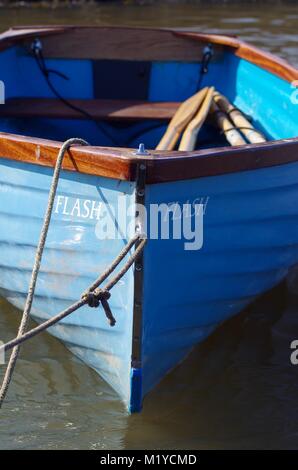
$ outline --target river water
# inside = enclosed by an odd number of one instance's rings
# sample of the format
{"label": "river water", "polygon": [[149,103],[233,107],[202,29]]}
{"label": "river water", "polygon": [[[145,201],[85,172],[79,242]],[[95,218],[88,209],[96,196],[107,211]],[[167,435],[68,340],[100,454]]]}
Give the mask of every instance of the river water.
{"label": "river water", "polygon": [[[169,449],[262,448],[298,448],[298,367],[290,363],[290,343],[298,337],[298,271],[293,271],[287,283],[253,305],[250,309],[224,325],[210,338],[200,346],[147,397],[142,414],[129,417],[115,394],[98,376],[69,353],[58,341],[45,333],[23,347],[8,398],[0,414],[0,449],[144,449],[165,448]],[[261,2],[218,5],[172,2],[162,2],[111,4],[52,8],[46,5],[0,8],[0,31],[12,25],[65,23],[108,25],[176,26],[206,31],[235,34],[283,57],[298,67],[298,3],[276,2],[270,5]],[[15,336],[20,313],[0,299],[0,323],[1,339],[5,341]]]}

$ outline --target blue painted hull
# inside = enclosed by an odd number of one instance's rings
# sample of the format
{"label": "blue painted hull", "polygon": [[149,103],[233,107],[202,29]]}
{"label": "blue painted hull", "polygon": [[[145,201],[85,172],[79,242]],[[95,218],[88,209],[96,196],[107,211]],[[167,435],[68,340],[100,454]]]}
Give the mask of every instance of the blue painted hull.
{"label": "blue painted hull", "polygon": [[[204,220],[204,241],[202,249],[197,251],[184,251],[184,240],[149,240],[145,250],[144,265],[142,348],[142,366],[138,370],[131,366],[133,320],[134,273],[132,268],[114,289],[111,304],[117,323],[114,328],[109,328],[102,310],[84,308],[51,329],[51,333],[63,341],[71,351],[99,373],[118,393],[130,410],[138,409],[143,398],[165,374],[186,356],[194,345],[206,338],[224,320],[236,314],[259,295],[281,281],[286,275],[290,266],[298,261],[298,178],[298,164],[289,164],[284,166],[180,182],[149,185],[146,192],[146,204],[193,201],[200,197],[206,201]],[[63,172],[57,198],[68,198],[68,205],[57,203],[44,257],[32,315],[37,322],[43,321],[74,302],[87,287],[119,252],[126,239],[99,241],[96,235],[97,216],[95,211],[92,218],[83,217],[86,213],[72,210],[77,199],[96,201],[95,208],[102,200],[112,205],[116,204],[118,196],[124,194],[128,204],[134,204],[135,184],[102,178]],[[23,307],[51,178],[51,171],[46,168],[0,159],[0,189],[1,195],[0,218],[0,286],[2,295],[19,308]]]}
{"label": "blue painted hull", "polygon": [[[143,331],[143,369],[145,394],[169,370],[184,358],[195,345],[207,337],[220,323],[238,313],[258,296],[280,282],[287,274],[289,267],[298,262],[298,207],[296,203],[298,195],[298,163],[254,171],[151,186],[148,191],[147,204],[193,201],[198,199],[207,201],[204,218],[204,241],[202,249],[197,251],[187,251],[183,249],[184,240],[150,240],[145,255]],[[162,295],[155,295],[162,290]]]}
{"label": "blue painted hull", "polygon": [[[62,213],[54,213],[42,264],[33,307],[32,316],[37,322],[41,322],[73,303],[111,262],[126,242],[120,238],[112,242],[97,239],[95,231],[97,220],[96,210],[93,214],[81,211],[79,218],[77,209],[73,215],[69,215],[71,208],[71,201],[95,201],[95,209],[104,199],[113,204],[120,190],[129,203],[134,201],[134,184],[63,172],[59,185],[59,196],[68,197],[68,207],[61,207]],[[48,169],[0,159],[0,287],[2,295],[18,308],[23,308],[27,291],[37,243],[47,201],[52,171]],[[130,402],[130,388],[132,325],[133,277],[131,270],[113,290],[111,305],[114,314],[117,318],[117,326],[111,329],[102,310],[84,308],[50,329],[51,333],[63,341],[70,350],[98,372],[119,394],[128,407]]]}

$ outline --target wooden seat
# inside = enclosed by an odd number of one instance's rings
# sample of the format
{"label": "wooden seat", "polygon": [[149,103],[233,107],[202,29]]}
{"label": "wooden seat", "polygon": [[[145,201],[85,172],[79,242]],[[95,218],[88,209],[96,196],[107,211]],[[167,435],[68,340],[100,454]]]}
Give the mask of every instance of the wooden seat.
{"label": "wooden seat", "polygon": [[[95,119],[100,120],[130,121],[149,120],[170,121],[181,104],[176,102],[155,102],[116,100],[102,100],[98,99],[88,100],[75,99],[68,101],[86,112]],[[0,117],[7,117],[30,118],[48,118],[71,119],[88,119],[84,115],[68,106],[59,100],[50,98],[14,98],[8,100],[5,104],[0,106]]]}

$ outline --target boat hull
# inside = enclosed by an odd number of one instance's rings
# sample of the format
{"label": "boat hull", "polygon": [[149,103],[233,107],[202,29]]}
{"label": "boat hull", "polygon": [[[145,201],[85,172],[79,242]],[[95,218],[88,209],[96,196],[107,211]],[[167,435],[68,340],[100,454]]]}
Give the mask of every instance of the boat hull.
{"label": "boat hull", "polygon": [[185,250],[185,240],[150,240],[145,253],[143,329],[143,394],[147,393],[163,376],[168,371],[184,358],[194,345],[206,338],[219,324],[238,313],[257,297],[277,284],[287,275],[289,268],[298,261],[298,164],[294,163],[256,170],[170,183],[150,185],[146,194],[146,206],[164,203],[170,205],[174,202],[180,204],[200,202],[204,204],[203,233],[203,245],[201,249],[192,251]]}
{"label": "boat hull", "polygon": [[[144,397],[169,371],[187,355],[194,346],[211,334],[220,323],[236,314],[261,294],[280,282],[287,274],[290,267],[298,261],[298,163],[257,170],[146,186],[145,205],[149,215],[151,204],[204,204],[202,247],[196,250],[185,250],[185,239],[148,239],[143,261],[142,314],[140,341],[140,362],[136,366],[132,361],[134,325],[135,273],[132,267],[112,292],[111,307],[118,323],[113,329],[109,326],[102,310],[96,310],[85,307],[50,329],[50,333],[60,339],[76,355],[93,368],[116,390],[130,411],[139,411]],[[37,287],[32,316],[37,322],[41,322],[65,308],[79,298],[81,294],[110,263],[123,246],[127,238],[118,217],[114,219],[116,238],[104,240],[99,238],[98,227],[102,205],[114,209],[119,203],[119,196],[124,197],[126,208],[135,206],[136,184],[127,182],[63,171],[54,208],[54,212]],[[0,166],[0,289],[3,296],[19,309],[23,309],[52,174],[52,169],[1,159]],[[133,231],[135,219],[128,220],[126,214],[125,227]]]}
{"label": "boat hull", "polygon": [[[119,190],[128,203],[134,205],[134,183],[123,182],[62,171],[50,228],[45,249],[33,304],[32,316],[39,324],[79,299],[81,295],[109,265],[123,247],[126,241],[119,232],[114,241],[98,239],[97,226],[104,204],[116,205]],[[52,169],[1,159],[0,166],[0,291],[7,300],[20,309],[24,306],[36,249],[47,201],[52,175]],[[92,309],[86,306],[50,329],[50,333],[62,340],[71,351],[99,373],[117,392],[129,408],[131,392],[130,380],[131,364],[133,285],[133,275],[131,269],[113,289],[110,304],[117,321],[115,328],[110,327],[102,309]]]}
{"label": "boat hull", "polygon": [[[89,146],[73,146],[65,156],[51,223],[32,310],[32,317],[40,323],[72,304],[110,264],[139,225],[149,236],[142,256],[113,289],[110,305],[117,322],[113,329],[109,326],[102,309],[83,308],[49,330],[89,366],[93,368],[115,389],[130,411],[139,411],[145,396],[198,343],[210,335],[219,324],[236,314],[255,298],[281,281],[298,259],[298,127],[297,87],[298,71],[284,61],[233,37],[182,31],[125,28],[67,27],[50,27],[13,28],[0,36],[0,87],[5,85],[6,102],[0,111],[0,293],[21,310],[24,305],[53,173],[61,143],[75,134],[87,141]],[[206,121],[199,135],[196,149],[189,152],[155,150],[175,109],[201,87],[212,86],[243,112],[249,115],[256,130],[265,135],[266,143],[228,147],[223,135]],[[174,203],[180,208],[191,205],[190,226],[196,223],[195,205],[204,206],[196,248],[184,237],[153,237],[146,229],[150,224],[147,219],[152,206],[168,206]],[[135,217],[140,203],[146,210]],[[200,77],[203,64],[207,72]]]}

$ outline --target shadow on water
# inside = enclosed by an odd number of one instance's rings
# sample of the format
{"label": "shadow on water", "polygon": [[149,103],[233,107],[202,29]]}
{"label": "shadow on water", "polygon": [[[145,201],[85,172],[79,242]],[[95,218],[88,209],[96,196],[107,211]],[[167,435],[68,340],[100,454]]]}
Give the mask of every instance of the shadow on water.
{"label": "shadow on water", "polygon": [[290,344],[298,330],[298,298],[287,292],[285,283],[261,299],[239,316],[227,322],[207,341],[196,349],[189,358],[162,382],[151,394],[145,403],[144,413],[139,416],[132,416],[126,435],[126,443],[127,447],[164,448],[170,442],[173,448],[297,448],[298,444],[298,428],[297,423],[298,413],[297,390],[298,367],[290,363]]}
{"label": "shadow on water", "polygon": [[[10,391],[8,400],[1,413],[0,430],[0,449],[31,448],[40,449],[69,448],[74,449],[175,448],[179,449],[232,448],[298,448],[298,417],[297,386],[298,368],[290,363],[290,344],[298,330],[298,296],[291,293],[285,283],[260,299],[242,314],[227,322],[207,341],[195,349],[185,362],[168,375],[156,389],[146,398],[143,411],[141,415],[128,416],[115,394],[96,374],[71,355],[58,341],[45,333],[24,346]],[[15,333],[19,316],[6,302],[2,301],[0,322],[3,339],[11,338]],[[298,290],[297,274],[290,284],[290,290]]]}
{"label": "shadow on water", "polygon": [[[53,449],[82,448],[98,449],[121,448],[123,437],[127,424],[127,416],[123,406],[114,392],[98,375],[79,361],[58,341],[45,333],[31,340],[23,346],[22,350],[6,402],[1,410],[0,425],[0,449],[47,448]],[[5,341],[15,336],[20,318],[19,312],[5,301],[1,299],[0,308],[1,312],[0,323],[1,339]],[[0,371],[5,370],[2,365]]]}

